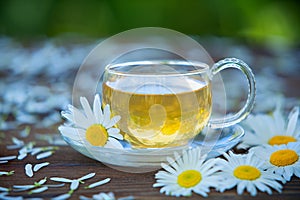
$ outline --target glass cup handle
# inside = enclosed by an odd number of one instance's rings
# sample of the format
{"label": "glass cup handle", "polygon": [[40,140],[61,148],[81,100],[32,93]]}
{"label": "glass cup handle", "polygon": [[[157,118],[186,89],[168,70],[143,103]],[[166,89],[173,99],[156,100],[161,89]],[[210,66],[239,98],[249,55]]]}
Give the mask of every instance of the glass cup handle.
{"label": "glass cup handle", "polygon": [[248,81],[248,87],[249,87],[247,100],[246,103],[243,108],[236,113],[232,115],[217,119],[211,119],[208,124],[208,126],[214,129],[227,127],[238,123],[245,119],[248,116],[252,109],[254,105],[255,97],[255,78],[250,68],[246,63],[241,60],[234,58],[226,58],[214,64],[210,71],[211,79],[212,79],[214,75],[215,75],[221,71],[228,68],[234,68],[240,70],[246,77]]}

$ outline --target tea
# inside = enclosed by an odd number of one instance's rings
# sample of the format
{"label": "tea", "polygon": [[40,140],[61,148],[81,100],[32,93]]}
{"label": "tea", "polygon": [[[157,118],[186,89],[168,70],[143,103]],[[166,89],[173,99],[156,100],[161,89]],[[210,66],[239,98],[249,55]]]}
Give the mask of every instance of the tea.
{"label": "tea", "polygon": [[124,135],[125,139],[129,141],[134,148],[156,148],[176,146],[187,144],[188,141],[201,131],[208,121],[210,116],[212,103],[211,99],[210,84],[199,80],[187,78],[175,80],[171,78],[166,79],[163,83],[157,82],[148,82],[144,80],[134,79],[127,77],[123,78],[103,83],[103,104],[110,104],[113,115],[120,115],[121,119],[118,124],[118,127]]}

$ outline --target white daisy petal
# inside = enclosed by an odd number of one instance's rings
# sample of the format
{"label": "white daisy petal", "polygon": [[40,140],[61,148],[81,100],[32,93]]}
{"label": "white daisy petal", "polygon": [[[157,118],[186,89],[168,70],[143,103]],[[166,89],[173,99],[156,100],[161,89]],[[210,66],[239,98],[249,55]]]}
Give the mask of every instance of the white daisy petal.
{"label": "white daisy petal", "polygon": [[123,136],[120,134],[120,130],[117,128],[109,128],[107,131],[110,137],[113,137],[120,140],[123,140]]}
{"label": "white daisy petal", "polygon": [[107,104],[104,108],[103,120],[102,125],[105,127],[109,124],[110,120],[110,116],[111,114],[110,110],[110,106]]}
{"label": "white daisy petal", "polygon": [[117,140],[113,138],[109,137],[107,142],[104,147],[108,148],[119,149],[124,149],[124,148],[121,143]]}
{"label": "white daisy petal", "polygon": [[58,129],[64,137],[67,137],[72,140],[76,140],[76,141],[80,140],[80,136],[79,136],[81,133],[80,129],[75,128],[71,127],[63,126],[59,126]]}
{"label": "white daisy petal", "polygon": [[83,128],[88,128],[91,124],[92,126],[92,122],[88,120],[86,116],[79,110],[73,106],[71,105],[69,105],[69,109],[70,111],[73,115],[73,117],[75,121],[72,122],[78,126],[78,127]]}
{"label": "white daisy petal", "polygon": [[93,105],[93,110],[94,116],[96,120],[97,125],[98,124],[102,124],[103,120],[103,114],[101,106],[100,98],[99,94],[96,94]]}
{"label": "white daisy petal", "polygon": [[114,116],[111,120],[110,118],[110,122],[104,127],[106,128],[108,128],[106,129],[110,128],[116,124],[121,118],[118,114],[117,116]]}
{"label": "white daisy petal", "polygon": [[294,107],[290,113],[289,117],[287,118],[289,119],[287,127],[286,132],[287,135],[291,133],[295,133],[293,132],[295,131],[298,118],[299,114],[299,109],[298,107]]}
{"label": "white daisy petal", "polygon": [[281,132],[284,131],[285,121],[285,120],[282,114],[281,109],[282,109],[281,102],[279,103],[277,103],[275,110],[273,114],[275,122],[275,124],[274,124],[277,130]]}
{"label": "white daisy petal", "polygon": [[240,196],[241,195],[246,187],[246,182],[241,182],[237,184],[237,192]]}
{"label": "white daisy petal", "polygon": [[66,119],[73,123],[75,122],[74,115],[72,114],[68,111],[61,111],[61,116]]}
{"label": "white daisy petal", "polygon": [[94,114],[89,104],[89,103],[85,97],[80,97],[80,101],[86,115],[88,120],[93,124],[97,123],[96,122],[96,117],[95,119]]}
{"label": "white daisy petal", "polygon": [[161,163],[162,168],[169,172],[170,173],[174,175],[177,175],[177,171],[168,165],[164,163]]}

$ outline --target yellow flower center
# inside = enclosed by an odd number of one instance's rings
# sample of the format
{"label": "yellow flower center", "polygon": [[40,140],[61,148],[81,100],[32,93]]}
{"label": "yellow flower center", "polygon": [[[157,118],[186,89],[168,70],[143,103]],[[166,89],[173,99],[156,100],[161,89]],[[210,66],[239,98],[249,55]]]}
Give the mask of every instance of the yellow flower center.
{"label": "yellow flower center", "polygon": [[252,166],[246,165],[242,165],[237,167],[236,167],[233,173],[235,177],[236,177],[243,180],[254,180],[258,179],[261,175],[261,171],[256,168]]}
{"label": "yellow flower center", "polygon": [[271,145],[277,145],[286,144],[290,142],[294,142],[298,141],[293,137],[291,136],[277,135],[273,137],[267,142]]}
{"label": "yellow flower center", "polygon": [[283,149],[285,150],[279,150],[272,153],[270,157],[270,162],[274,165],[279,167],[283,166],[287,166],[292,164],[296,162],[299,158],[298,154],[293,150],[287,149]]}
{"label": "yellow flower center", "polygon": [[86,138],[89,143],[94,146],[104,146],[106,143],[108,139],[108,134],[106,130],[102,125],[98,124],[92,124],[86,131]]}
{"label": "yellow flower center", "polygon": [[198,184],[202,179],[201,173],[199,171],[195,170],[186,170],[179,175],[177,179],[177,182],[181,187],[188,188],[192,187]]}

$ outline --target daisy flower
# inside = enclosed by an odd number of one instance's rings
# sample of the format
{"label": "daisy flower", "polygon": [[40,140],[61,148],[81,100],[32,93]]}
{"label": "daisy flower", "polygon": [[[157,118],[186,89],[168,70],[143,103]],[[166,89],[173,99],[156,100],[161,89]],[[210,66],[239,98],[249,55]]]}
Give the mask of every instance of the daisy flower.
{"label": "daisy flower", "polygon": [[116,148],[123,149],[121,143],[116,139],[123,140],[123,136],[119,132],[121,131],[117,128],[113,127],[120,119],[120,116],[115,116],[112,118],[110,118],[111,113],[110,110],[110,106],[106,104],[102,113],[100,98],[98,94],[94,97],[93,110],[85,97],[81,97],[80,100],[84,112],[82,112],[78,109],[71,105],[68,105],[68,111],[62,111],[62,116],[68,120],[70,123],[62,125],[58,128],[62,135],[67,137],[72,140],[83,141],[87,145],[103,147],[110,148]]}
{"label": "daisy flower", "polygon": [[280,175],[284,176],[283,177],[286,181],[290,181],[291,177],[294,175],[300,178],[300,142],[291,142],[291,143],[280,145],[275,145],[273,146],[269,145],[254,147],[249,150],[249,151],[254,153],[257,157],[264,161],[264,167],[269,171],[276,174]]}
{"label": "daisy flower", "polygon": [[217,189],[221,192],[234,187],[237,186],[237,192],[240,196],[245,189],[254,197],[257,193],[257,189],[263,192],[267,192],[269,195],[273,193],[271,189],[272,188],[281,193],[282,185],[276,181],[282,181],[282,177],[271,172],[265,171],[262,167],[262,161],[253,155],[255,154],[251,153],[242,155],[235,154],[230,151],[229,154],[226,153],[222,155],[227,159],[218,159],[217,165],[221,166],[221,171],[218,175],[224,179],[219,182],[220,183]]}
{"label": "daisy flower", "polygon": [[287,122],[285,119],[280,110],[280,106],[281,105],[277,104],[276,108],[272,115],[262,114],[254,115],[256,116],[250,115],[245,122],[245,135],[242,142],[237,148],[243,148],[245,149],[252,146],[262,145],[266,144],[273,145],[277,145],[286,144],[292,142],[300,141],[300,132],[297,128],[297,123],[299,112],[299,107],[294,107],[291,111],[288,117]]}
{"label": "daisy flower", "polygon": [[152,187],[163,187],[160,189],[160,193],[166,193],[166,195],[177,196],[192,196],[192,191],[205,197],[209,191],[209,187],[215,187],[218,182],[219,178],[214,174],[220,169],[214,166],[216,160],[214,159],[209,160],[205,161],[207,154],[201,156],[201,149],[197,148],[190,150],[184,151],[181,158],[177,152],[174,153],[175,157],[175,161],[172,157],[167,157],[168,165],[164,163],[160,164],[165,171],[159,171],[154,177],[158,180]]}

